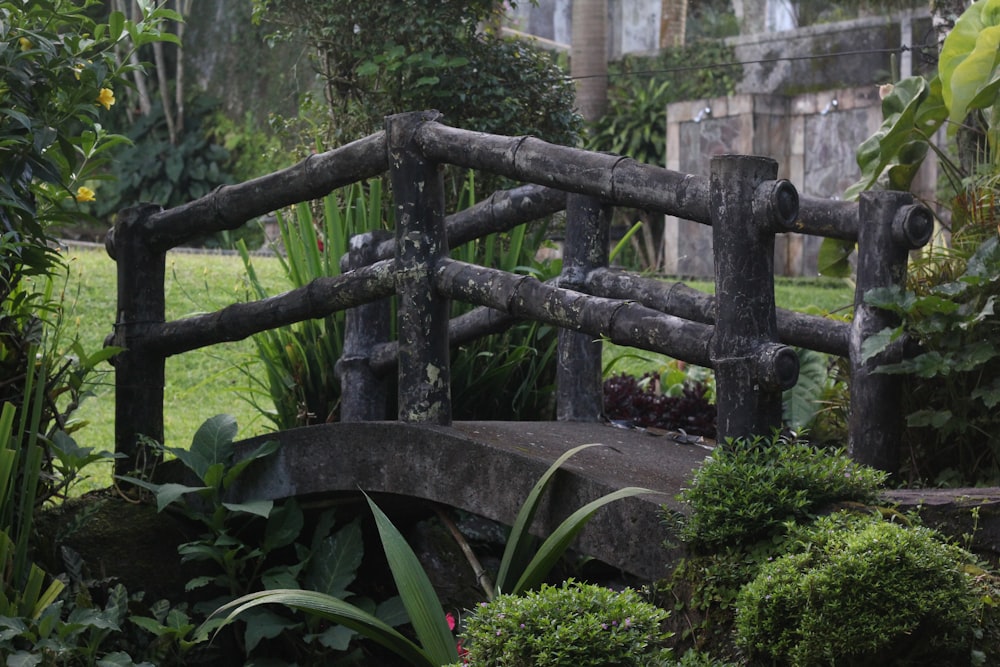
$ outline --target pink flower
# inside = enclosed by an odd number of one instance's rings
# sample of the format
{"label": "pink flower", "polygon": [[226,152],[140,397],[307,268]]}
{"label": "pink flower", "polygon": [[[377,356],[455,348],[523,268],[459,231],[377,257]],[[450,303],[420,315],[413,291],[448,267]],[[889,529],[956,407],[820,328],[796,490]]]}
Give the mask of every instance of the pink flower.
{"label": "pink flower", "polygon": [[446,616],[446,620],[450,631],[454,631],[456,626],[456,622],[455,618],[453,614],[447,611]]}

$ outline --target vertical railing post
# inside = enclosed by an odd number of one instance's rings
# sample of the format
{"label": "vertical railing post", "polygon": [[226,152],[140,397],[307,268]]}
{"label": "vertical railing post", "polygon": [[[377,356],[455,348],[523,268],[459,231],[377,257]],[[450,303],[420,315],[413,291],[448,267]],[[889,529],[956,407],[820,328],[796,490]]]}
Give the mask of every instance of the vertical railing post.
{"label": "vertical railing post", "polygon": [[[602,342],[591,335],[561,328],[558,333],[557,392],[557,420],[563,421],[599,422],[603,413],[602,361]],[[614,208],[595,198],[583,195],[568,195],[567,200],[567,215],[566,234],[563,251],[563,265],[559,286],[583,292],[587,276],[591,271],[608,266],[610,220]]]}
{"label": "vertical railing post", "polygon": [[859,203],[858,249],[854,311],[849,345],[851,373],[850,385],[849,454],[857,461],[894,474],[898,471],[902,434],[901,395],[903,376],[875,373],[878,365],[900,361],[902,353],[901,346],[893,346],[866,361],[863,360],[862,347],[866,339],[887,327],[896,327],[900,320],[894,313],[874,307],[864,301],[865,293],[875,288],[905,285],[908,252],[925,244],[933,231],[933,217],[927,208],[914,204],[911,194],[900,192],[862,192]]}
{"label": "vertical railing post", "polygon": [[782,388],[795,384],[798,373],[798,357],[790,348],[778,346],[773,277],[774,234],[792,224],[797,216],[799,196],[789,182],[775,180],[778,166],[773,159],[751,156],[727,155],[713,158],[711,162],[710,193],[717,310],[711,354],[716,380],[717,427],[719,439],[768,434],[782,423]]}
{"label": "vertical railing post", "polygon": [[[378,421],[386,419],[387,393],[386,382],[375,375],[369,364],[372,352],[376,345],[389,341],[391,312],[388,298],[346,310],[345,317],[344,343],[341,356],[336,365],[336,373],[341,387],[340,422]],[[348,256],[349,270],[369,265],[375,261],[377,245],[389,236],[388,232],[378,230],[351,237]]]}
{"label": "vertical railing post", "polygon": [[444,188],[440,167],[422,156],[413,137],[421,123],[437,118],[432,112],[414,112],[389,116],[385,121],[396,218],[397,321],[399,373],[399,421],[424,422],[446,425],[451,424],[450,371],[448,332],[450,302],[438,294],[434,288],[433,273],[437,260],[445,256],[448,250],[444,213]]}
{"label": "vertical railing post", "polygon": [[117,314],[114,332],[106,342],[124,349],[113,360],[115,371],[115,452],[125,456],[116,461],[115,468],[118,474],[132,473],[154,463],[155,453],[141,448],[140,440],[143,436],[162,444],[164,437],[163,402],[164,398],[165,359],[162,355],[144,350],[143,340],[148,327],[165,321],[165,252],[151,247],[146,240],[147,220],[163,209],[159,206],[143,205],[120,212],[117,223],[107,236],[106,249],[117,265]]}

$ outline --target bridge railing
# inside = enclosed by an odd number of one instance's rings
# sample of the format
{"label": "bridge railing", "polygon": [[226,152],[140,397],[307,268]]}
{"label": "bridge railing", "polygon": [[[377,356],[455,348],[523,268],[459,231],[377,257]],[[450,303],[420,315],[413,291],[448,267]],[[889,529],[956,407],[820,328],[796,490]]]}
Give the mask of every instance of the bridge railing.
{"label": "bridge railing", "polygon": [[[597,420],[601,414],[601,339],[661,353],[715,370],[719,438],[766,433],[781,423],[781,392],[795,384],[799,371],[794,345],[848,357],[851,365],[850,451],[856,459],[890,471],[896,468],[900,435],[899,377],[874,373],[875,366],[901,354],[898,346],[866,362],[860,353],[863,340],[892,322],[892,315],[863,303],[865,290],[903,283],[908,252],[929,240],[932,215],[903,192],[866,192],[858,203],[800,198],[791,183],[776,178],[778,165],[771,159],[748,156],[713,157],[709,178],[675,172],[626,158],[550,144],[534,138],[491,135],[447,127],[430,111],[387,117],[385,131],[305,160],[285,170],[238,185],[222,187],[201,199],[170,210],[148,204],[122,212],[105,245],[118,265],[118,314],[109,343],[125,348],[116,358],[116,450],[124,455],[118,470],[133,469],[141,435],[162,441],[165,357],[346,309],[345,345],[337,370],[342,386],[341,418],[346,421],[384,419],[385,375],[396,368],[399,420],[450,425],[450,347],[527,318],[560,327],[556,410],[560,420]],[[297,202],[319,198],[344,185],[387,172],[391,178],[396,220],[394,234],[370,233],[353,239],[340,276],[318,278],[302,288],[260,301],[234,304],[214,313],[166,322],[164,296],[165,252],[198,235],[235,228],[256,217]],[[703,295],[687,287],[611,269],[608,265],[609,225],[613,206],[641,208],[709,224],[713,231],[716,296]],[[849,324],[775,308],[773,270],[774,235],[792,231],[859,242],[854,317]],[[564,209],[567,215],[563,270],[556,284],[450,259],[448,248]],[[441,166],[446,163],[503,175],[527,183],[446,218]],[[480,306],[457,320],[448,319],[451,298]],[[386,296],[397,295],[396,338],[390,341]]]}

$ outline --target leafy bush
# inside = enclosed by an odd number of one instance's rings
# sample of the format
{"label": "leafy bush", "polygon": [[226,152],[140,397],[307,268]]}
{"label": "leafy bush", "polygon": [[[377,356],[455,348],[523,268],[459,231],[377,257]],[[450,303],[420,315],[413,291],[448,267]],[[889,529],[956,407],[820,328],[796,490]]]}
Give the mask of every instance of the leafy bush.
{"label": "leafy bush", "polygon": [[683,382],[678,396],[659,392],[657,379],[648,374],[639,379],[622,373],[604,380],[604,412],[609,419],[627,421],[641,427],[653,427],[671,430],[682,430],[689,434],[714,437],[716,432],[716,407],[708,399],[709,388],[705,382]]}
{"label": "leafy bush", "polygon": [[867,503],[877,499],[880,487],[885,481],[886,474],[855,463],[842,452],[821,450],[805,442],[776,435],[768,438],[760,436],[730,441],[719,445],[694,476],[690,487],[683,490],[679,497],[691,510],[680,535],[696,551],[731,546],[746,545],[781,534],[786,521],[807,521],[832,503],[847,501]]}
{"label": "leafy bush", "polygon": [[[246,595],[220,607],[212,616],[225,614],[222,625],[249,611],[260,613],[260,605],[279,603],[304,612],[314,620],[319,619],[341,624],[354,630],[401,657],[410,664],[422,667],[434,667],[452,663],[458,656],[458,649],[451,634],[455,620],[446,615],[424,569],[406,540],[381,509],[366,496],[375,520],[389,566],[419,644],[413,642],[364,609],[328,592],[290,589],[274,589]],[[497,590],[509,590],[513,596],[540,585],[574,538],[599,508],[618,499],[649,493],[649,489],[629,487],[605,495],[583,506],[567,518],[536,548],[528,532],[542,496],[556,472],[564,462],[581,450],[600,445],[586,444],[568,450],[551,465],[535,485],[519,511],[503,554],[497,578]],[[219,620],[213,618],[198,630],[199,636]],[[488,598],[496,596],[491,586],[483,586]],[[486,578],[480,573],[479,582]]]}
{"label": "leafy bush", "polygon": [[763,565],[755,579],[740,591],[736,618],[737,640],[752,660],[797,667],[884,665],[970,664],[976,602],[968,578],[959,569],[971,556],[941,542],[931,530],[872,519],[859,529],[838,532],[819,523],[813,530],[824,532],[819,540],[805,551],[787,554]]}
{"label": "leafy bush", "polygon": [[[278,442],[265,442],[238,461],[233,443],[238,427],[230,415],[219,415],[206,421],[195,434],[190,448],[167,448],[202,484],[196,487],[173,483],[159,484],[128,477],[121,479],[153,491],[159,511],[173,505],[206,530],[196,539],[177,548],[182,560],[213,564],[218,571],[189,580],[186,591],[206,590],[217,597],[195,608],[210,610],[252,590],[305,587],[319,594],[333,596],[365,609],[389,627],[406,621],[398,597],[380,604],[350,591],[364,554],[361,525],[355,520],[334,531],[336,524],[334,510],[326,510],[314,520],[312,537],[305,540],[306,514],[294,498],[277,505],[272,501],[225,502],[224,496],[252,462],[275,454]],[[300,654],[320,661],[347,650],[355,633],[350,627],[325,625],[315,618],[303,620],[263,611],[244,616],[245,626],[240,646],[248,657],[261,652],[257,645],[280,636]],[[173,633],[172,639],[183,651],[206,639],[207,631],[221,622],[209,622],[196,634],[196,624],[186,618],[182,629],[166,620],[150,617],[132,617],[132,622],[160,637]],[[262,532],[249,528],[258,519],[263,521]]]}
{"label": "leafy bush", "polygon": [[501,131],[510,134],[532,134],[551,141],[573,143],[580,129],[580,117],[573,112],[573,86],[548,55],[522,43],[504,41],[492,27],[501,13],[501,3],[496,0],[409,0],[393,3],[343,2],[339,0],[255,0],[255,17],[278,28],[278,38],[305,40],[315,51],[318,69],[325,82],[331,139],[340,144],[380,128],[385,114],[434,108],[443,112],[448,123],[482,131]]}
{"label": "leafy bush", "polygon": [[898,313],[904,323],[898,327],[884,330],[866,341],[863,350],[866,356],[873,356],[905,333],[920,344],[921,352],[898,363],[882,365],[877,372],[914,376],[904,392],[911,453],[911,477],[963,483],[997,483],[1000,479],[1000,419],[995,408],[1000,401],[1000,352],[994,343],[1000,324],[1000,318],[994,311],[1000,288],[1000,242],[995,235],[983,243],[969,260],[964,271],[956,280],[943,283],[920,294],[895,288],[876,289],[864,296],[868,303]]}
{"label": "leafy bush", "polygon": [[668,612],[642,600],[636,591],[629,589],[618,592],[607,588],[570,581],[558,586],[547,586],[523,596],[503,595],[488,603],[484,603],[467,618],[463,637],[468,643],[468,663],[485,665],[502,664],[512,667],[577,666],[642,666],[664,664],[672,657],[667,644],[670,635],[661,629],[661,623],[669,616]]}
{"label": "leafy bush", "polygon": [[112,180],[102,188],[102,196],[95,204],[95,212],[101,216],[109,216],[124,208],[143,202],[151,202],[167,207],[177,206],[205,195],[220,185],[231,183],[233,179],[226,170],[231,155],[213,135],[209,126],[215,107],[205,96],[198,96],[189,101],[186,111],[184,133],[172,144],[162,103],[157,99],[149,113],[139,117],[126,133],[131,144],[117,150],[114,159],[109,166]]}
{"label": "leafy bush", "polygon": [[665,161],[666,142],[664,117],[666,105],[674,102],[731,95],[741,74],[738,66],[722,66],[735,60],[732,49],[723,43],[706,41],[664,50],[655,57],[628,55],[612,65],[609,74],[608,111],[593,127],[587,146],[592,150],[608,151],[625,155],[650,164],[663,165]]}
{"label": "leafy bush", "polygon": [[[306,320],[289,326],[265,331],[254,336],[253,340],[265,368],[265,378],[250,377],[273,403],[273,409],[254,402],[279,429],[336,421],[341,391],[334,370],[343,348],[344,312],[337,312],[322,318]],[[349,239],[355,235],[384,228],[380,179],[374,179],[367,188],[360,183],[343,188],[328,195],[322,200],[320,216],[315,215],[309,203],[299,203],[289,216],[278,212],[277,219],[280,232],[280,245],[276,254],[287,277],[290,289],[302,288],[316,278],[340,275],[340,258],[347,252]],[[245,243],[238,244],[253,295],[260,300],[271,296],[257,276]]]}

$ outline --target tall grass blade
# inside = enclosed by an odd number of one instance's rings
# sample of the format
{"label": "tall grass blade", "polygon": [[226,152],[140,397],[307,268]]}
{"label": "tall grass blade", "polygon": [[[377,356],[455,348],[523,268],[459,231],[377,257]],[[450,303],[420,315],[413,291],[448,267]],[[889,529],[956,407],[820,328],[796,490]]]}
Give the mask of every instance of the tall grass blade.
{"label": "tall grass blade", "polygon": [[[291,589],[276,589],[249,594],[239,598],[217,609],[212,616],[227,612],[223,625],[230,622],[245,611],[266,604],[281,604],[347,627],[372,640],[403,658],[412,665],[419,667],[436,667],[447,663],[433,660],[428,653],[378,618],[353,605],[323,593]],[[211,618],[194,632],[196,637],[205,637],[212,623]]]}
{"label": "tall grass blade", "polygon": [[384,513],[366,494],[366,499],[374,515],[384,550],[399,593],[420,643],[429,656],[439,665],[449,664],[458,660],[455,642],[447,623],[443,609],[423,567],[406,541]]}
{"label": "tall grass blade", "polygon": [[638,487],[627,487],[601,497],[583,506],[562,522],[542,544],[535,555],[525,568],[517,582],[509,592],[515,596],[539,586],[576,536],[595,512],[602,507],[614,501],[639,495],[652,494],[657,493],[649,489]]}
{"label": "tall grass blade", "polygon": [[529,493],[516,518],[503,554],[496,582],[497,593],[512,593],[511,581],[521,578],[532,558],[533,548],[533,537],[528,533],[539,505],[541,497],[556,471],[568,460],[579,452],[592,447],[606,446],[600,443],[589,443],[572,448],[559,457],[540,478]]}

